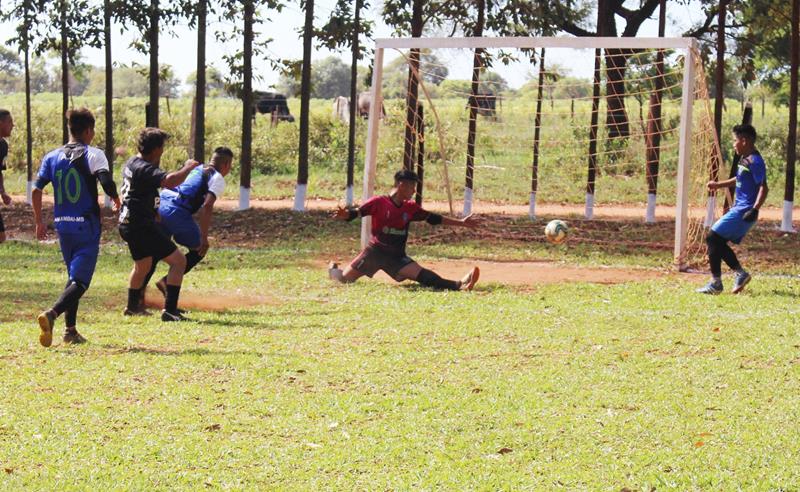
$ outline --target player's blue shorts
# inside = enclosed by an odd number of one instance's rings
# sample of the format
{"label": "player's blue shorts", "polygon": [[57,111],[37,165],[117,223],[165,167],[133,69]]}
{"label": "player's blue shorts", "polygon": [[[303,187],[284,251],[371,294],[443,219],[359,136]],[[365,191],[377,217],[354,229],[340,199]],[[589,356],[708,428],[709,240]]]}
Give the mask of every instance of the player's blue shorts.
{"label": "player's blue shorts", "polygon": [[740,243],[744,237],[756,222],[746,222],[741,218],[749,208],[732,208],[715,223],[711,229],[724,238],[736,244]]}
{"label": "player's blue shorts", "polygon": [[79,282],[88,287],[91,282],[95,269],[99,253],[99,248],[101,227],[98,221],[94,220],[89,220],[91,233],[59,233],[59,241],[63,259],[68,271],[69,278]]}
{"label": "player's blue shorts", "polygon": [[201,239],[200,230],[190,211],[183,207],[174,203],[170,196],[162,191],[159,209],[159,214],[161,218],[160,225],[167,235],[174,238],[175,242],[190,249],[195,249],[199,247],[201,243]]}

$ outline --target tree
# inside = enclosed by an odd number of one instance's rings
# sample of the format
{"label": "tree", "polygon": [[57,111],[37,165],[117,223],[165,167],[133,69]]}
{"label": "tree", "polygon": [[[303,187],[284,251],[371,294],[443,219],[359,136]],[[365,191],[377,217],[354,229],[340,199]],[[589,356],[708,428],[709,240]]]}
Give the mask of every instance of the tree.
{"label": "tree", "polygon": [[348,156],[346,172],[346,206],[353,205],[354,164],[355,158],[355,137],[357,96],[358,88],[358,60],[364,57],[364,51],[359,42],[362,32],[368,36],[371,34],[371,22],[362,20],[361,14],[362,8],[369,7],[363,0],[356,0],[353,9],[353,16],[349,16],[349,0],[339,0],[328,21],[323,28],[315,32],[315,36],[320,45],[332,49],[338,49],[349,44],[351,52],[351,59],[349,87],[350,91],[348,141]]}
{"label": "tree", "polygon": [[161,76],[166,74],[159,68],[159,36],[161,28],[173,25],[176,21],[180,12],[180,6],[176,4],[174,0],[151,0],[147,2],[120,2],[118,12],[120,21],[139,30],[142,36],[141,40],[132,42],[131,47],[149,56],[149,63],[147,72],[149,101],[148,106],[148,125],[157,127],[159,123],[159,101]]}
{"label": "tree", "polygon": [[[318,98],[329,99],[349,93],[350,81],[350,67],[336,56],[329,56],[316,63],[311,77],[310,92],[312,98]],[[301,86],[300,82],[289,74],[285,74],[281,76],[278,87],[282,92],[295,96],[301,94]]]}
{"label": "tree", "polygon": [[[206,72],[205,95],[212,97],[218,97],[222,95],[226,95],[226,86],[224,77],[218,69],[211,65],[207,66],[205,72]],[[191,72],[187,77],[185,83],[194,86],[198,84],[197,72]]]}
{"label": "tree", "polygon": [[74,65],[79,52],[85,46],[100,47],[99,28],[96,20],[100,15],[98,8],[87,0],[58,0],[51,3],[44,3],[36,12],[42,16],[48,18],[53,22],[37,22],[31,25],[39,42],[35,48],[34,53],[40,56],[51,50],[57,50],[61,56],[62,125],[62,139],[65,144],[68,139],[66,113],[69,106],[69,68],[71,63]]}
{"label": "tree", "polygon": [[[254,78],[252,67],[253,56],[263,56],[269,41],[258,41],[255,28],[264,16],[256,14],[259,7],[280,11],[284,5],[276,0],[225,0],[220,2],[221,14],[225,19],[242,18],[242,24],[225,31],[216,32],[217,40],[226,41],[241,37],[242,50],[224,57],[229,74],[226,78],[226,85],[231,93],[236,94],[242,99],[242,135],[240,163],[240,199],[239,210],[249,209],[249,196],[251,184],[253,103],[252,83]],[[270,58],[273,67],[279,67],[279,62]]]}
{"label": "tree", "polygon": [[[638,9],[629,8],[623,0],[605,0],[603,12],[598,5],[598,21],[596,31],[591,31],[581,26],[582,11],[573,8],[573,3],[568,1],[559,1],[553,2],[551,10],[558,17],[561,12],[564,18],[559,22],[558,27],[568,33],[577,36],[610,36],[635,37],[643,22],[652,16],[660,0],[641,0]],[[606,66],[606,99],[607,103],[606,122],[609,138],[626,137],[630,132],[625,107],[625,75],[628,59],[632,54],[631,50],[607,49],[604,55]],[[620,34],[617,28],[617,16],[625,21],[625,26]]]}
{"label": "tree", "polygon": [[305,198],[308,179],[309,109],[311,86],[311,51],[314,32],[313,22],[314,18],[314,0],[302,0],[301,4],[305,11],[305,19],[303,31],[303,56],[301,82],[301,100],[299,138],[298,167],[297,182],[295,193],[295,200],[293,209],[297,211],[305,211]]}

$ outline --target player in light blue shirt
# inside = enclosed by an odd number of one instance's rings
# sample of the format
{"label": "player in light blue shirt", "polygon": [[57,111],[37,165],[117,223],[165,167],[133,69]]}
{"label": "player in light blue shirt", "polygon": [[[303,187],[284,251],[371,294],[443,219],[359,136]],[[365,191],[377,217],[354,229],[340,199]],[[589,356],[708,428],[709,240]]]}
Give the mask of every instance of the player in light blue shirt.
{"label": "player in light blue shirt", "polygon": [[[177,243],[187,248],[185,273],[187,273],[205,257],[209,248],[208,235],[215,203],[222,197],[225,187],[225,178],[232,169],[234,155],[230,148],[218,147],[214,151],[209,164],[195,168],[181,185],[171,189],[163,189],[160,194],[159,212],[161,229]],[[166,277],[162,277],[155,285],[162,294],[166,295]],[[145,287],[156,268],[155,262],[145,282]],[[198,222],[192,217],[198,213]]]}
{"label": "player in light blue shirt", "polygon": [[95,118],[88,109],[77,109],[67,113],[70,139],[68,144],[47,154],[42,161],[32,195],[33,210],[37,239],[44,240],[47,236],[46,227],[42,219],[42,190],[52,182],[54,194],[54,220],[63,259],[67,267],[68,282],[61,295],[52,308],[41,313],[38,317],[41,332],[39,339],[42,346],[49,347],[52,342],[52,332],[55,319],[65,312],[66,331],[62,340],[66,343],[82,343],[86,341],[77,331],[76,322],[79,300],[88,288],[93,276],[99,251],[101,228],[97,186],[99,180],[105,193],[111,197],[115,211],[119,211],[120,201],[103,151],[90,145],[95,135]]}
{"label": "player in light blue shirt", "polygon": [[751,125],[736,125],[734,129],[734,150],[741,158],[735,178],[722,181],[712,181],[707,184],[709,190],[723,189],[735,185],[736,189],[735,201],[731,209],[713,225],[706,239],[712,280],[705,286],[697,290],[701,294],[718,294],[722,292],[721,266],[722,260],[735,272],[734,285],[731,293],[738,294],[751,281],[751,275],[743,269],[734,252],[727,243],[739,244],[756,222],[760,208],[766,199],[768,192],[765,162],[755,147],[756,131]]}

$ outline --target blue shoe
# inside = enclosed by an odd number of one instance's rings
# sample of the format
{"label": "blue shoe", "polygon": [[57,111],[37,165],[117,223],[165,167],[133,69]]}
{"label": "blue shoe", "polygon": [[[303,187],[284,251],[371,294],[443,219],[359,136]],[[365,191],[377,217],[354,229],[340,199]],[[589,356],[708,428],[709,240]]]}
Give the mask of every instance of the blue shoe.
{"label": "blue shoe", "polygon": [[713,295],[717,295],[722,293],[724,289],[721,281],[715,281],[713,280],[703,287],[696,290],[696,292],[706,294]]}
{"label": "blue shoe", "polygon": [[742,291],[752,278],[750,274],[745,271],[740,272],[735,275],[734,286],[732,290],[732,294],[737,294]]}

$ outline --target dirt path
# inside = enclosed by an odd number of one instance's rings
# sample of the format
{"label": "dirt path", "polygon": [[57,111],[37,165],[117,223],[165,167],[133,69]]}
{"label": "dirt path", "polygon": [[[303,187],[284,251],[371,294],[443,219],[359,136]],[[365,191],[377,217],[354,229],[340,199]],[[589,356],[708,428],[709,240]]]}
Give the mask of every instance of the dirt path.
{"label": "dirt path", "polygon": [[[594,215],[599,218],[644,218],[645,209],[643,205],[636,205],[603,204],[595,206]],[[500,204],[479,201],[474,204],[473,208],[476,213],[513,215],[524,216],[528,214],[528,205]],[[577,204],[537,204],[537,214],[556,217],[583,216],[585,206]],[[252,199],[250,203],[251,208],[271,210],[291,209],[293,205],[293,199]],[[328,199],[308,199],[306,203],[306,210],[334,210],[338,205],[342,205],[343,201]],[[772,221],[780,221],[782,217],[782,210],[774,207],[763,207],[759,218]],[[674,206],[656,206],[656,219],[673,219],[675,210]],[[446,202],[428,201],[424,205],[427,210],[449,213],[449,208]],[[226,210],[236,210],[239,205],[238,199],[222,199],[217,202],[220,207]],[[694,216],[701,216],[706,213],[704,208],[694,208],[689,211]],[[20,203],[25,202],[25,197],[20,195],[13,195],[14,201]],[[46,195],[42,198],[45,203],[52,203],[52,195]],[[794,207],[794,217],[800,217],[800,207]],[[461,210],[462,204],[458,202],[454,204],[457,213]]]}

